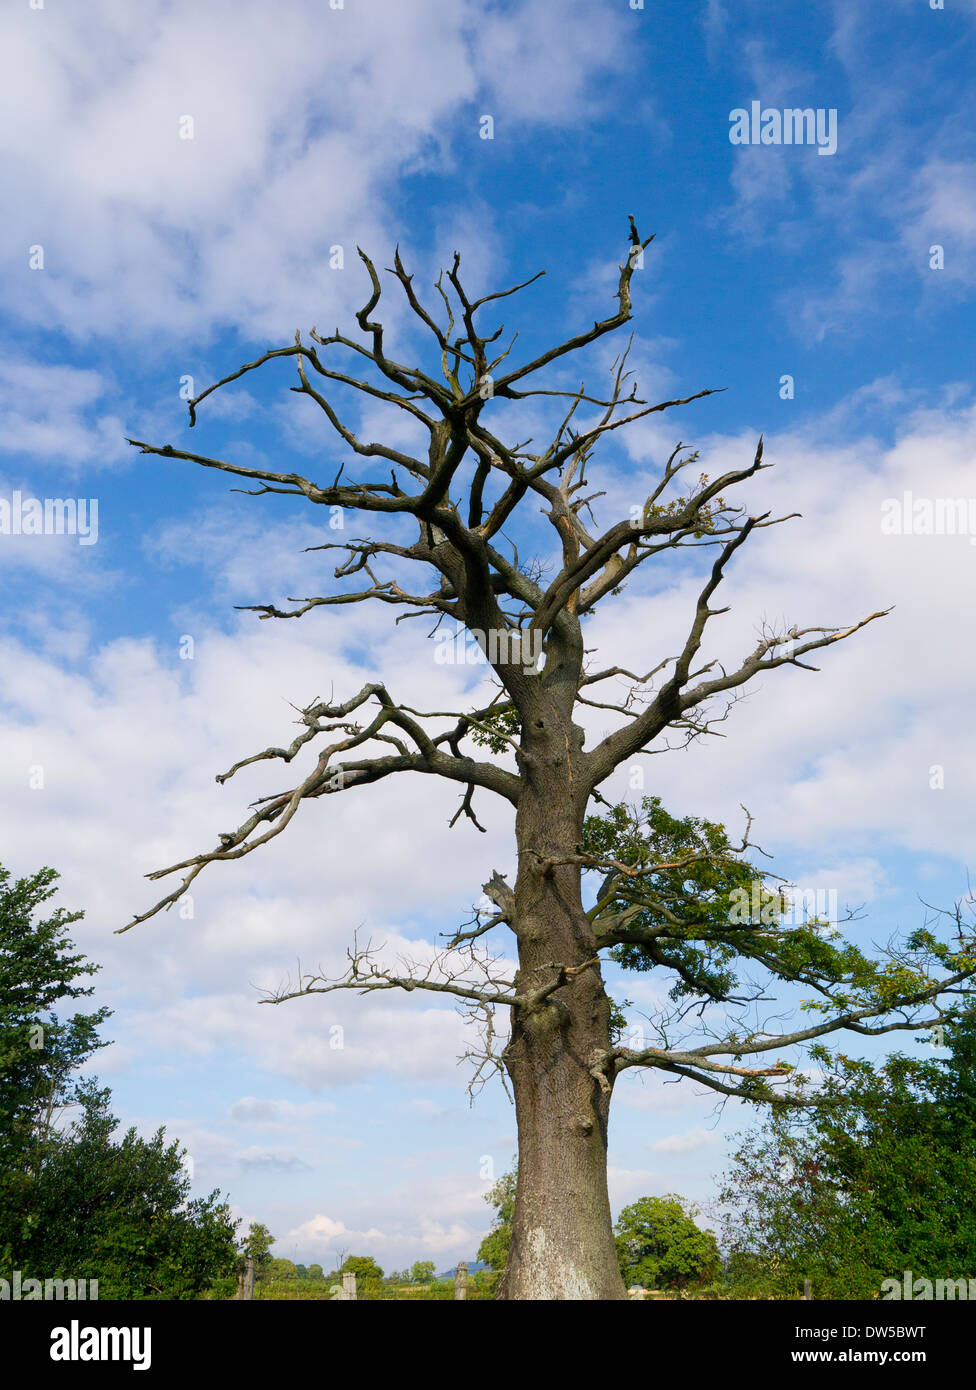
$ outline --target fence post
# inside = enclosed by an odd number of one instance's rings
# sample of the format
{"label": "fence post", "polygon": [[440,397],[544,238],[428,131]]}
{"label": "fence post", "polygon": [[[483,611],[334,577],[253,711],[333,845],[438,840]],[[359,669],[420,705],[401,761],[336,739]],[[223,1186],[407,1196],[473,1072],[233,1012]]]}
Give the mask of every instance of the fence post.
{"label": "fence post", "polygon": [[358,1301],[356,1275],[354,1272],[344,1272],[342,1276],[343,1287],[341,1298],[344,1301]]}
{"label": "fence post", "polygon": [[807,1301],[812,1300],[812,1287],[810,1278],[804,1278],[804,1284],[803,1299]]}
{"label": "fence post", "polygon": [[467,1262],[459,1262],[456,1269],[454,1296],[454,1300],[466,1300],[467,1294]]}
{"label": "fence post", "polygon": [[237,1300],[254,1300],[255,1274],[255,1260],[251,1257],[247,1257],[244,1270],[239,1272],[237,1289],[233,1297]]}

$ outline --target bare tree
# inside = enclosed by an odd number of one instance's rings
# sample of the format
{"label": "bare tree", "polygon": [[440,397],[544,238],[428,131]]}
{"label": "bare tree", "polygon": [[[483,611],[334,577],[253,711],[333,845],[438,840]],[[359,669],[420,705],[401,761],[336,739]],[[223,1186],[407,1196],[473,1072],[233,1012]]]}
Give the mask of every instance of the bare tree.
{"label": "bare tree", "polygon": [[[212,849],[149,876],[180,875],[179,886],[128,927],[177,902],[205,865],[242,858],[281,833],[307,800],[346,794],[400,773],[431,774],[456,784],[462,798],[453,822],[476,821],[475,794],[497,796],[514,807],[518,860],[514,886],[497,870],[483,886],[493,910],[460,928],[432,962],[394,967],[368,945],[354,944],[345,976],[303,975],[273,1000],[344,990],[427,990],[454,996],[486,1022],[490,1034],[479,1067],[495,1061],[490,1032],[496,1007],[509,1007],[511,1030],[499,1060],[514,1092],[520,1149],[513,1235],[502,1298],[617,1299],[625,1296],[614,1249],[606,1173],[608,1112],[615,1077],[633,1066],[697,1080],[722,1096],[767,1097],[775,1083],[802,1103],[788,1063],[763,1059],[842,1029],[864,1034],[921,1026],[945,1016],[945,1001],[972,973],[968,957],[915,945],[897,968],[817,953],[807,935],[754,920],[716,930],[653,893],[661,874],[716,855],[705,843],[672,863],[604,856],[583,848],[584,821],[606,778],[676,730],[684,742],[706,732],[751,678],[839,642],[882,615],[877,612],[847,626],[767,632],[732,670],[699,656],[716,593],[734,556],[754,532],[789,518],[747,514],[724,497],[765,468],[761,438],[751,463],[681,491],[682,471],[698,457],[679,445],[649,485],[644,507],[600,530],[585,477],[594,451],[618,429],[713,392],[652,404],[638,397],[623,349],[602,395],[536,384],[552,369],[630,321],[632,276],[647,241],[633,233],[617,284],[616,312],[519,366],[509,364],[515,340],[495,351],[503,330],[482,331],[481,313],[537,279],[471,300],[461,280],[459,254],[436,282],[437,314],[423,305],[397,251],[391,274],[428,335],[439,366],[430,372],[391,358],[380,318],[381,281],[369,256],[358,251],[372,288],[357,318],[361,338],[312,332],[247,364],[190,402],[190,424],[209,393],[279,357],[295,358],[299,392],[317,403],[343,450],[383,469],[354,481],[340,467],[331,483],[130,440],[140,450],[251,479],[254,492],[291,495],[387,522],[382,534],[322,544],[343,553],[334,577],[361,576],[361,587],[255,608],[262,618],[288,619],[322,606],[377,602],[474,632],[499,683],[495,698],[477,710],[425,712],[407,707],[380,681],[342,700],[305,706],[294,741],[242,758],[218,782],[261,759],[290,763],[321,739],[317,760],[291,789],[254,803],[251,814]],[[824,1016],[804,1029],[723,1026],[696,1039],[674,1033],[684,1012],[660,1023],[659,1046],[631,1050],[616,1043],[600,953],[635,940],[669,965],[668,940],[694,941],[705,952],[715,943],[818,990]],[[591,669],[585,660],[583,621],[643,564],[689,546],[714,552],[680,651],[642,676],[619,668]],[[337,411],[335,396],[350,391],[403,412],[422,429],[426,455],[362,439]],[[559,414],[545,449],[502,439],[498,419],[526,399]],[[552,528],[552,565],[523,562],[502,531],[508,523],[534,521],[540,507]],[[482,941],[495,928],[514,933],[519,961],[515,977]],[[589,749],[580,722],[587,705],[611,712],[612,729]],[[594,905],[585,909],[581,879],[587,871],[601,878]],[[631,687],[623,698],[593,698],[614,681]],[[404,540],[401,517],[417,526]],[[733,1004],[718,986],[711,997]]]}

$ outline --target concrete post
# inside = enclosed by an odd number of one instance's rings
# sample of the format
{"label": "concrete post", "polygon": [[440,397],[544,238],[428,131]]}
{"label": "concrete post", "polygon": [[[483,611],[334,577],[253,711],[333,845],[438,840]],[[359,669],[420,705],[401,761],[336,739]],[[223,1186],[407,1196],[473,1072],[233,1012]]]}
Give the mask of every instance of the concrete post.
{"label": "concrete post", "polygon": [[244,1270],[238,1274],[238,1286],[234,1296],[234,1300],[253,1300],[255,1283],[255,1260],[251,1257],[247,1257]]}

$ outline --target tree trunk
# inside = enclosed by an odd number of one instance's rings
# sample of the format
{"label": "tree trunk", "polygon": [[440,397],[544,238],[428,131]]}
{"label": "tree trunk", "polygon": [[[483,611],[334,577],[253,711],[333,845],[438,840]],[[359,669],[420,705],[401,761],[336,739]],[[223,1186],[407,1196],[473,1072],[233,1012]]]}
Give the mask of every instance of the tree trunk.
{"label": "tree trunk", "polygon": [[518,1175],[511,1241],[500,1299],[622,1299],[626,1297],[615,1251],[607,1186],[607,1124],[609,1097],[590,1074],[586,1063],[595,1034],[593,1014],[605,1013],[606,997],[593,972],[587,972],[574,986],[581,1014],[592,1013],[564,1026],[553,1008],[517,1024],[505,1058],[515,1093],[518,1133]]}
{"label": "tree trunk", "polygon": [[579,864],[546,864],[578,852],[585,806],[577,805],[567,740],[561,736],[552,746],[524,744],[520,760],[527,778],[516,821],[521,863],[515,889],[515,922],[519,946],[518,990],[523,995],[556,981],[560,967],[576,972],[536,1007],[512,1009],[512,1034],[504,1058],[514,1091],[518,1133],[518,1175],[511,1242],[505,1274],[498,1295],[501,1299],[601,1300],[627,1297],[616,1259],[607,1186],[607,1128],[610,1094],[589,1071],[595,1057],[608,1049],[610,1006],[597,963],[593,930],[582,908]]}

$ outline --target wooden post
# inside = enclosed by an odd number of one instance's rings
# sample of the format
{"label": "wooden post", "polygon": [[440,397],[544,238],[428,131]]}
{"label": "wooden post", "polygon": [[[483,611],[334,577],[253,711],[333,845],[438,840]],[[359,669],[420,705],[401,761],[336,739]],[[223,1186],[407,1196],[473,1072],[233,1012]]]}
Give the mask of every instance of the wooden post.
{"label": "wooden post", "polygon": [[467,1292],[467,1262],[459,1262],[456,1271],[455,1279],[454,1300],[466,1300]]}
{"label": "wooden post", "polygon": [[812,1299],[812,1287],[810,1278],[804,1278],[804,1286],[803,1299],[808,1301]]}
{"label": "wooden post", "polygon": [[251,1257],[247,1257],[245,1264],[245,1269],[238,1274],[238,1285],[237,1290],[233,1296],[235,1300],[253,1300],[255,1283],[255,1260]]}
{"label": "wooden post", "polygon": [[342,1301],[358,1301],[356,1276],[354,1272],[344,1272],[342,1276],[343,1285],[343,1289],[341,1297]]}

